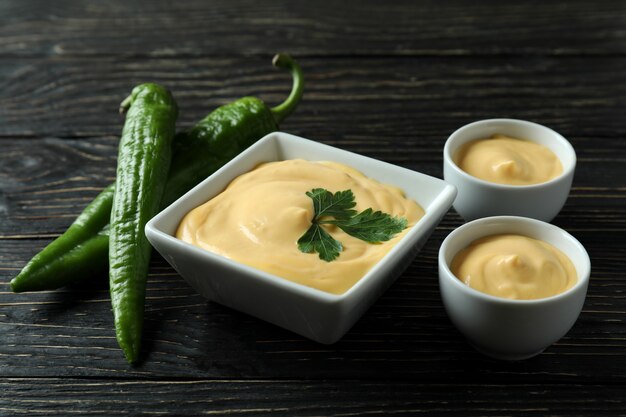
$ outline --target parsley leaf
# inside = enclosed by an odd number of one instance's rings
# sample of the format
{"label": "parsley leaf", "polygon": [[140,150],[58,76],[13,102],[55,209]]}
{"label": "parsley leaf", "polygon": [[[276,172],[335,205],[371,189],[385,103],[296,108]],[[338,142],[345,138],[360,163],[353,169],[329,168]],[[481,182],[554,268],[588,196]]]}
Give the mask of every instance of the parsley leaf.
{"label": "parsley leaf", "polygon": [[323,224],[335,224],[345,232],[350,235],[359,239],[372,243],[376,243],[389,240],[407,227],[407,219],[400,217],[393,217],[380,211],[374,212],[370,207],[355,216],[345,220],[324,221]]}
{"label": "parsley leaf", "polygon": [[313,223],[307,231],[298,241],[299,250],[305,253],[311,253],[316,252],[319,254],[319,258],[327,262],[331,261],[338,257],[343,248],[342,244],[325,231],[320,224]]}
{"label": "parsley leaf", "polygon": [[380,211],[374,211],[370,208],[358,213],[353,208],[356,204],[351,190],[339,191],[334,194],[322,188],[317,188],[305,193],[313,200],[314,216],[311,225],[304,235],[299,238],[297,242],[299,250],[305,253],[318,253],[320,259],[329,262],[337,258],[343,249],[342,244],[331,236],[321,225],[328,224],[335,225],[351,236],[372,243],[376,243],[389,240],[407,227],[407,219],[400,217],[394,217]]}
{"label": "parsley leaf", "polygon": [[351,209],[356,205],[354,200],[354,196],[351,190],[339,191],[334,194],[322,188],[317,188],[305,193],[313,200],[314,207],[315,219],[318,219],[324,216],[331,216],[337,219],[341,219],[348,218],[356,214],[356,210]]}

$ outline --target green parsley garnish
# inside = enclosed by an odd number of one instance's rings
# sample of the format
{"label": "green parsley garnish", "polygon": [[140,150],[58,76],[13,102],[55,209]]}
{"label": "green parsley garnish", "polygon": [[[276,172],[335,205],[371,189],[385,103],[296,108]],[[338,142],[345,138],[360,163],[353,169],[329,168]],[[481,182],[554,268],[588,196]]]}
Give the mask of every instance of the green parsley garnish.
{"label": "green parsley garnish", "polygon": [[370,208],[358,213],[352,208],[356,205],[354,196],[351,190],[340,191],[333,193],[322,188],[317,188],[305,193],[312,199],[314,208],[314,215],[311,226],[297,242],[299,250],[305,253],[318,253],[320,259],[329,262],[337,258],[343,249],[342,244],[331,236],[321,225],[328,224],[335,225],[348,234],[361,240],[371,243],[377,243],[389,240],[407,227],[407,218],[395,217],[380,211],[374,211]]}

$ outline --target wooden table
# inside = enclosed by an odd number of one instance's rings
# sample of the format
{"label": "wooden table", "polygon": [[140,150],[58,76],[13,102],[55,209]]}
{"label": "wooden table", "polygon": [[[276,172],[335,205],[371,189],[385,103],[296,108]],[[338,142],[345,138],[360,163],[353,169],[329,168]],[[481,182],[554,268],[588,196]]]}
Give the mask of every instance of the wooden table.
{"label": "wooden table", "polygon": [[[626,415],[626,27],[626,3],[618,1],[522,2],[481,1],[357,2],[229,1],[143,2],[120,0],[105,2],[4,0],[0,6],[0,415],[242,415],[319,416],[324,415],[577,416]],[[519,362],[494,361],[475,352],[451,324],[442,307],[437,282],[436,256],[442,239],[463,221],[451,211],[410,267],[339,343],[327,347],[201,298],[158,256],[154,256],[148,283],[143,363],[133,368],[126,363],[114,337],[106,275],[88,277],[84,283],[55,291],[13,294],[8,284],[30,258],[64,230],[97,193],[114,179],[118,141],[123,121],[117,113],[118,104],[137,82],[160,81],[174,92],[181,107],[179,128],[187,127],[219,105],[245,95],[256,95],[275,105],[290,91],[289,75],[271,69],[270,58],[277,51],[288,51],[300,61],[307,79],[304,102],[281,128],[286,131],[436,176],[442,177],[442,146],[448,135],[463,124],[484,118],[509,117],[531,120],[552,127],[570,140],[579,157],[571,198],[553,223],[569,231],[585,245],[592,259],[592,276],[586,303],[577,323],[565,337],[536,358]]]}

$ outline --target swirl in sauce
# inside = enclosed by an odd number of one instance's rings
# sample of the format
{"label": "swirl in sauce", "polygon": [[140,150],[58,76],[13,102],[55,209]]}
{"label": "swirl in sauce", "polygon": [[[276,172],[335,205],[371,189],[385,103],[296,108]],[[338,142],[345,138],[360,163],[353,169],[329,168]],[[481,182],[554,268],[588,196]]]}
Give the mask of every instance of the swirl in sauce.
{"label": "swirl in sauce", "polygon": [[467,285],[479,291],[499,297],[524,300],[546,298],[563,292],[572,287],[577,281],[577,272],[571,260],[559,250],[546,242],[520,235],[505,234],[485,237],[477,240],[456,255],[451,266],[452,273]]}
{"label": "swirl in sauce", "polygon": [[561,162],[553,152],[543,145],[527,140],[518,139],[496,134],[490,138],[477,140],[466,143],[457,152],[454,159],[459,168],[473,176],[486,181],[502,184],[515,185],[531,185],[546,182],[560,175],[564,171]]}
{"label": "swirl in sauce", "polygon": [[[207,250],[289,280],[335,294],[344,293],[366,274],[378,261],[382,259],[424,214],[423,209],[414,201],[406,198],[400,189],[380,183],[345,165],[331,162],[313,162],[302,160],[287,160],[262,164],[255,169],[238,177],[220,194],[188,213],[181,222],[176,233],[177,238]],[[309,227],[314,214],[312,201],[305,193],[315,188],[324,188],[332,192],[351,189],[355,197],[356,205],[355,209],[359,211],[369,208],[380,210],[393,216],[405,217],[408,221],[408,227],[389,241],[371,244],[351,236],[334,226],[324,226],[345,247],[339,257],[330,263],[320,260],[317,254],[302,253],[298,248],[297,241]]]}

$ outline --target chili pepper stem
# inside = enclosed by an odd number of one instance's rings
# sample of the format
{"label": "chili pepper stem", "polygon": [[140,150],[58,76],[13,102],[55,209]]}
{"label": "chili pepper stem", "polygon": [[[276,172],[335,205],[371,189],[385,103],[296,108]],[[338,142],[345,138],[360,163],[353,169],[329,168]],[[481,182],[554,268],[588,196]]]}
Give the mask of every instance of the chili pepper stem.
{"label": "chili pepper stem", "polygon": [[120,104],[119,108],[119,112],[120,114],[124,114],[128,109],[132,103],[133,99],[132,94],[131,94],[123,100]]}
{"label": "chili pepper stem", "polygon": [[283,53],[279,53],[273,57],[272,63],[275,67],[289,70],[293,78],[293,83],[291,92],[287,99],[282,103],[274,107],[270,110],[276,122],[279,124],[294,111],[302,97],[304,86],[304,80],[301,69],[297,62],[292,59],[290,55]]}

